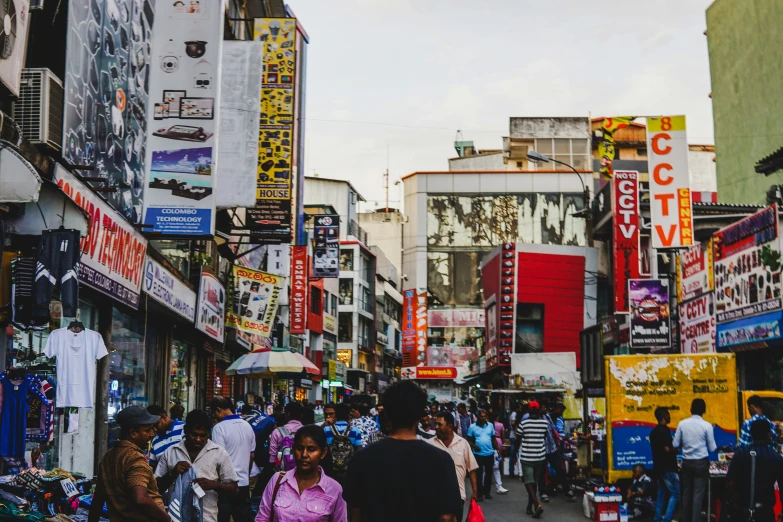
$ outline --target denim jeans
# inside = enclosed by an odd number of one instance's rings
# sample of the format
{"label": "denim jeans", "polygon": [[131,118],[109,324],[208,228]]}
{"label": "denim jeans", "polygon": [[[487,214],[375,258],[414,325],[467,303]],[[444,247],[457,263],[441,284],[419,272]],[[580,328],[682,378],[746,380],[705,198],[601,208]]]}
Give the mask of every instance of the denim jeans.
{"label": "denim jeans", "polygon": [[680,494],[680,490],[679,475],[675,472],[665,472],[663,476],[658,478],[658,494],[654,522],[671,522],[677,507]]}

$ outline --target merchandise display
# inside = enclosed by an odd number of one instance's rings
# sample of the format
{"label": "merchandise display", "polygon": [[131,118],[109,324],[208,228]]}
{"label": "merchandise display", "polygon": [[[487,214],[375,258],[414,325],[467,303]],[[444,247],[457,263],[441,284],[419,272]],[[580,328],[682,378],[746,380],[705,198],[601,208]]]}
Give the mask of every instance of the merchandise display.
{"label": "merchandise display", "polygon": [[57,329],[50,334],[43,352],[48,358],[57,357],[57,372],[59,383],[56,400],[58,408],[73,407],[92,408],[95,395],[96,365],[95,361],[105,357],[108,353],[102,337],[98,332],[81,328],[81,324],[75,321],[67,328]]}

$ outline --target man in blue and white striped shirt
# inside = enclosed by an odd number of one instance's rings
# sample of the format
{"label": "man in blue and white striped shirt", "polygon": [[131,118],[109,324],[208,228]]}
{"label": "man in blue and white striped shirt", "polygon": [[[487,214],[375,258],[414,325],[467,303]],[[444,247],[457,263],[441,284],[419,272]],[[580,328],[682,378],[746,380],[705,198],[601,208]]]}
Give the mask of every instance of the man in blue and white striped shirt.
{"label": "man in blue and white striped shirt", "polygon": [[757,420],[764,420],[769,424],[771,436],[770,443],[773,447],[777,440],[777,436],[774,423],[767,418],[763,413],[763,399],[757,395],[753,395],[748,399],[747,404],[751,417],[743,422],[741,429],[739,442],[737,447],[747,447],[753,444],[750,428],[753,423]]}
{"label": "man in blue and white striped shirt", "polygon": [[184,436],[183,430],[185,422],[171,418],[163,406],[153,405],[147,408],[148,413],[160,417],[159,421],[154,425],[157,432],[156,436],[151,440],[150,465],[154,470],[161,455],[169,448],[181,442]]}

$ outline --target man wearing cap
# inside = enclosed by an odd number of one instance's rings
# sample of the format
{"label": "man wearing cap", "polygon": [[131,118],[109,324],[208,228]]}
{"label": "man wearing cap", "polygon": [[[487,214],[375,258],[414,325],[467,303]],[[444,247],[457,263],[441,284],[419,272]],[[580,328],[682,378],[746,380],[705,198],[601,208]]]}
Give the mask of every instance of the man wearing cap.
{"label": "man wearing cap", "polygon": [[144,408],[137,406],[129,406],[118,413],[115,418],[121,429],[120,440],[104,455],[99,464],[97,486],[90,511],[88,522],[99,522],[103,505],[107,502],[110,522],[139,522],[144,521],[171,522],[170,518],[166,511],[152,471],[143,452],[155,434],[154,426],[160,417],[149,414]]}

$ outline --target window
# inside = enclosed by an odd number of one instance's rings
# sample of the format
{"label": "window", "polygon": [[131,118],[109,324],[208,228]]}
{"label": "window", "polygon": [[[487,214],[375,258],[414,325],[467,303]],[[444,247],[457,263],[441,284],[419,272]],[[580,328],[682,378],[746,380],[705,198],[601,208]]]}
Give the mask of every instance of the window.
{"label": "window", "polygon": [[480,263],[487,250],[477,252],[427,252],[428,269],[427,273],[428,283],[429,306],[483,306],[483,298],[480,274]]}
{"label": "window", "polygon": [[329,313],[330,311],[330,294],[328,291],[324,291],[324,313]]}
{"label": "window", "polygon": [[366,348],[370,348],[374,344],[373,342],[371,346],[370,339],[371,337],[372,325],[370,321],[360,316],[359,321],[358,342],[359,346]]}
{"label": "window", "polygon": [[[536,152],[550,157],[555,160],[565,163],[572,166],[578,170],[590,170],[591,160],[588,148],[590,143],[587,139],[549,138],[535,139],[535,148]],[[535,168],[539,170],[561,170],[565,168],[561,165],[549,163],[538,163]]]}
{"label": "window", "polygon": [[368,282],[372,281],[375,277],[373,267],[373,260],[368,257],[363,255],[361,259],[362,259],[362,268],[364,280]]}
{"label": "window", "polygon": [[353,342],[353,314],[349,313],[340,313],[338,317],[338,342]]}
{"label": "window", "polygon": [[360,306],[362,310],[369,313],[373,313],[374,307],[374,296],[372,295],[367,287],[362,287],[362,295],[359,302]]}
{"label": "window", "polygon": [[321,306],[322,302],[321,289],[316,287],[311,286],[310,291],[311,289],[310,309],[310,313],[317,315],[321,315]]}
{"label": "window", "polygon": [[341,278],[339,281],[339,287],[340,297],[339,302],[343,305],[349,305],[353,304],[353,279],[345,278]]}
{"label": "window", "polygon": [[539,353],[543,352],[544,340],[544,306],[540,304],[519,303],[517,306],[516,319],[516,340],[515,353]]}
{"label": "window", "polygon": [[354,254],[353,250],[340,250],[340,271],[353,271],[353,254]]}
{"label": "window", "polygon": [[332,295],[331,298],[331,304],[332,316],[336,312],[338,307],[337,302],[337,297],[336,295]]}
{"label": "window", "polygon": [[636,152],[638,157],[646,157],[647,155],[647,148],[638,148]]}

